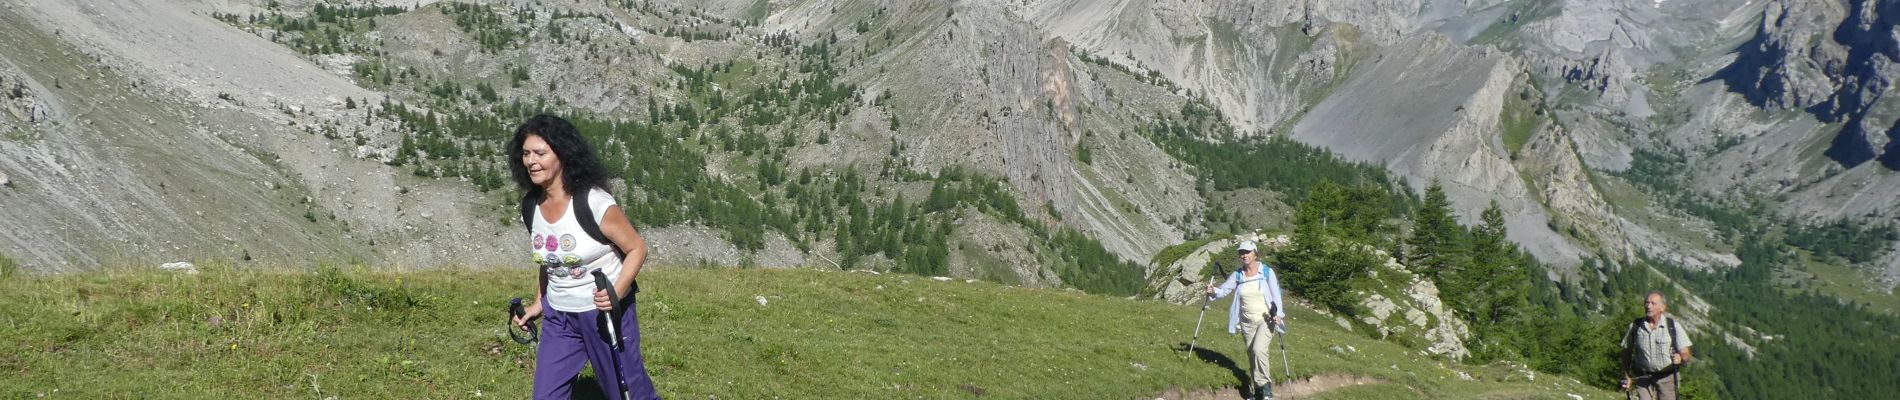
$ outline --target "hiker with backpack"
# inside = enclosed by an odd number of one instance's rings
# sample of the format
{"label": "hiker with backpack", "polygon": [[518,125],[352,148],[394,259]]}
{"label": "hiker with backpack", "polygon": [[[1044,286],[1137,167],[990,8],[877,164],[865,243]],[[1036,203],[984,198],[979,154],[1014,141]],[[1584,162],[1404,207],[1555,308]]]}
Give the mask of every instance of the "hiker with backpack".
{"label": "hiker with backpack", "polygon": [[1690,360],[1692,343],[1688,337],[1686,330],[1678,325],[1675,318],[1666,314],[1667,307],[1664,296],[1660,291],[1651,291],[1644,298],[1645,316],[1632,321],[1622,341],[1622,354],[1623,378],[1621,387],[1630,399],[1653,400],[1673,400],[1679,397],[1679,371]]}
{"label": "hiker with backpack", "polygon": [[1239,245],[1237,253],[1242,265],[1218,287],[1209,287],[1206,292],[1210,300],[1234,294],[1236,298],[1230,309],[1228,332],[1232,334],[1239,330],[1245,342],[1250,361],[1251,371],[1248,384],[1253,388],[1252,399],[1273,399],[1270,362],[1272,331],[1285,334],[1285,314],[1281,286],[1275,272],[1263,262],[1258,260],[1257,245],[1254,241],[1245,241]]}
{"label": "hiker with backpack", "polygon": [[520,209],[536,271],[536,295],[512,324],[525,331],[533,320],[543,319],[536,358],[533,386],[533,399],[570,399],[572,384],[585,364],[593,365],[602,393],[610,393],[609,398],[659,399],[644,364],[633,298],[638,289],[635,280],[647,254],[647,245],[606,189],[605,170],[577,129],[565,119],[538,114],[518,127],[506,150],[517,152],[508,159],[514,182],[524,193]]}

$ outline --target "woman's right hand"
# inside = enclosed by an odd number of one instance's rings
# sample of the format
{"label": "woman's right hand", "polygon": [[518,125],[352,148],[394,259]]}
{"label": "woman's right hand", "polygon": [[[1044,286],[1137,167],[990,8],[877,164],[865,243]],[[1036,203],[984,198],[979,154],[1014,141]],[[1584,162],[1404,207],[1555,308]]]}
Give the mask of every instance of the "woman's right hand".
{"label": "woman's right hand", "polygon": [[523,331],[528,331],[527,324],[541,317],[543,310],[541,305],[538,301],[524,307],[524,315],[512,317],[512,322],[515,327]]}

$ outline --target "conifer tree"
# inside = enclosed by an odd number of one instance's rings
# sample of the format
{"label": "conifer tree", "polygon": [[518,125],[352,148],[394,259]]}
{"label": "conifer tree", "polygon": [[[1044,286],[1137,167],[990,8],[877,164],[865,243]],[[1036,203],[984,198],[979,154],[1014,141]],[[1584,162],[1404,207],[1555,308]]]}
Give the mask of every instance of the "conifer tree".
{"label": "conifer tree", "polygon": [[1406,239],[1405,263],[1410,267],[1434,279],[1442,291],[1447,290],[1443,276],[1449,270],[1464,264],[1463,237],[1465,232],[1452,215],[1449,203],[1441,185],[1435,179],[1427,188],[1423,203],[1414,213],[1412,235]]}

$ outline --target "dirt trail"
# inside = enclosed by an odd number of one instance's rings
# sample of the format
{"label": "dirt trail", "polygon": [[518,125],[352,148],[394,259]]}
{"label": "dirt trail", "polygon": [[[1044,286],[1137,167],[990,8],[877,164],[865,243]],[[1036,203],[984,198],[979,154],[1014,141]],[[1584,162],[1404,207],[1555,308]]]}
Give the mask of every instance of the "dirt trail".
{"label": "dirt trail", "polygon": [[[1276,384],[1275,391],[1276,399],[1294,399],[1347,387],[1387,382],[1381,379],[1356,375],[1336,374],[1323,374],[1303,379],[1296,380],[1285,384]],[[1170,389],[1151,397],[1157,400],[1242,400],[1242,390],[1232,387],[1216,389],[1200,389],[1192,390]]]}

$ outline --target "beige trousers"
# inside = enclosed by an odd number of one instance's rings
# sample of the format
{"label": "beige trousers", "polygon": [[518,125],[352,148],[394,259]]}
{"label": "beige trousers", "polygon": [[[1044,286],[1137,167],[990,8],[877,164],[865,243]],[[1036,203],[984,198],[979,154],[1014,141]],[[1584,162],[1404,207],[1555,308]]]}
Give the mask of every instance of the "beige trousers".
{"label": "beige trousers", "polygon": [[1241,328],[1251,366],[1251,382],[1255,388],[1261,387],[1272,382],[1270,365],[1271,353],[1272,330],[1269,323],[1262,321],[1258,322],[1241,322]]}

